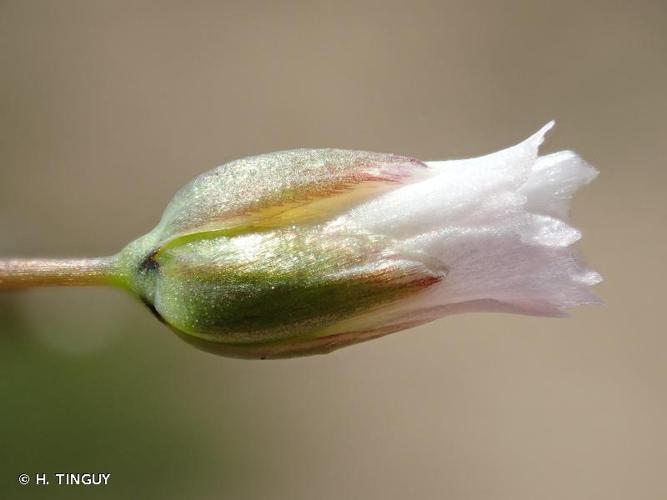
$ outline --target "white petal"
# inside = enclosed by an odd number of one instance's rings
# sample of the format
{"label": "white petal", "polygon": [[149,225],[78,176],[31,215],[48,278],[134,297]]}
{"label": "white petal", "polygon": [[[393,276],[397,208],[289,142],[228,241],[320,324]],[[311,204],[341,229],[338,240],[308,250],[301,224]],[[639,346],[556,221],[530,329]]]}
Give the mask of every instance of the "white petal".
{"label": "white petal", "polygon": [[571,247],[582,235],[565,221],[571,196],[577,189],[595,177],[597,172],[572,152],[564,152],[538,157],[538,149],[546,132],[553,126],[553,122],[517,146],[475,159],[426,162],[433,172],[429,179],[403,187],[357,207],[333,223],[393,238],[392,252],[407,259],[418,260],[444,276],[443,280],[415,297],[358,318],[356,327],[399,324],[406,321],[423,322],[456,312],[488,310],[540,315],[564,315],[564,309],[580,304],[600,302],[588,288],[602,280],[598,274],[585,268]]}

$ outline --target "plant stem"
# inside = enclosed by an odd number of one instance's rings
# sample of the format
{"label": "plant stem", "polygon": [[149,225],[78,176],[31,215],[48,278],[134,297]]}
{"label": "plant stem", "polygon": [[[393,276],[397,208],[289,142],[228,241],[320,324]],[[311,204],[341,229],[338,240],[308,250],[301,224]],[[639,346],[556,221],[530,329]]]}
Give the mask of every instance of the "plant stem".
{"label": "plant stem", "polygon": [[116,261],[114,257],[104,257],[100,258],[70,259],[0,259],[0,290],[42,286],[90,286],[112,284],[115,280]]}

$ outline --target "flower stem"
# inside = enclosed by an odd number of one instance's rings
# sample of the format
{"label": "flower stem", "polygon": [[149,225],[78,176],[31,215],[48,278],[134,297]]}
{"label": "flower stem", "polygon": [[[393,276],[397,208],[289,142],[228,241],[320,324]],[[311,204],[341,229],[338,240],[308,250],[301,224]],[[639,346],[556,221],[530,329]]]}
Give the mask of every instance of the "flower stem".
{"label": "flower stem", "polygon": [[116,259],[112,257],[103,257],[101,258],[69,259],[0,259],[0,290],[4,290],[42,286],[91,286],[113,284],[116,280]]}

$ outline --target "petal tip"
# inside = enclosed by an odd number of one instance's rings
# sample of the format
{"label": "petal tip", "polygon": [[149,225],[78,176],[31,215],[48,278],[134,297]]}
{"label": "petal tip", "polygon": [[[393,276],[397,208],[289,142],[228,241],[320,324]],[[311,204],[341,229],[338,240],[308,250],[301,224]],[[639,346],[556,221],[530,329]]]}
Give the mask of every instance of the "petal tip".
{"label": "petal tip", "polygon": [[531,138],[532,139],[538,141],[538,145],[542,144],[547,133],[553,129],[555,125],[555,120],[551,120],[538,130]]}

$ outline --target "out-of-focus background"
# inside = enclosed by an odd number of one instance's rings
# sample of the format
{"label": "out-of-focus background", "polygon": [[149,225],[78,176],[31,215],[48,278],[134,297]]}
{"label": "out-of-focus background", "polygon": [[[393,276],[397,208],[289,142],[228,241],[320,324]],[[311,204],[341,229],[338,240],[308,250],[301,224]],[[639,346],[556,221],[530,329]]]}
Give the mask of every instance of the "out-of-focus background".
{"label": "out-of-focus background", "polygon": [[[2,0],[0,10],[0,256],[89,256],[110,254],[152,227],[175,191],[194,176],[228,160],[250,154],[303,146],[327,146],[394,152],[429,159],[480,155],[518,142],[553,117],[558,121],[543,150],[574,149],[602,171],[599,179],[579,193],[573,206],[573,222],[585,232],[580,250],[606,280],[597,290],[607,305],[575,309],[569,319],[545,319],[495,314],[456,316],[324,356],[283,361],[249,362],[215,357],[187,346],[123,292],[101,289],[44,289],[0,296],[0,498],[384,499],[632,500],[667,498],[667,339],[664,324],[666,218],[667,6],[664,1],[424,1],[285,2]],[[110,487],[18,486],[18,473],[111,472]]]}

